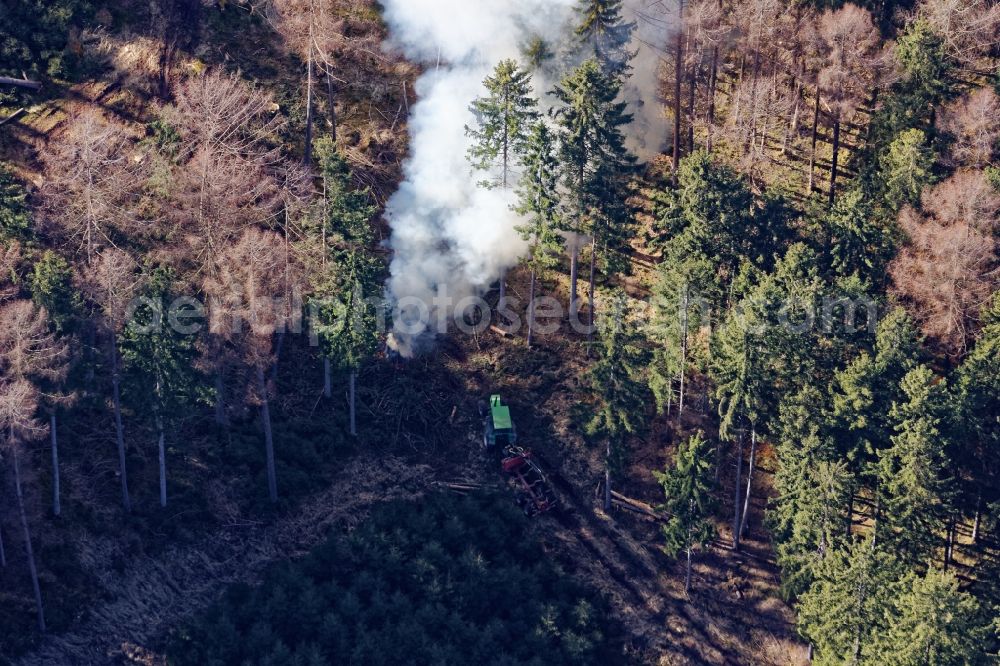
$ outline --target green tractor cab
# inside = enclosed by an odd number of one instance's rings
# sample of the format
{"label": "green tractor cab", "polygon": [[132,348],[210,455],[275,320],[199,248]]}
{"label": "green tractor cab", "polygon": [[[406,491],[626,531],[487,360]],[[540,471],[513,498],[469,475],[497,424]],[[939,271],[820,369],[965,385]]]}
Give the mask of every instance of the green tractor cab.
{"label": "green tractor cab", "polygon": [[487,450],[494,451],[516,444],[516,429],[511,418],[509,407],[501,404],[500,395],[492,395],[487,409],[482,409],[484,420],[484,445]]}

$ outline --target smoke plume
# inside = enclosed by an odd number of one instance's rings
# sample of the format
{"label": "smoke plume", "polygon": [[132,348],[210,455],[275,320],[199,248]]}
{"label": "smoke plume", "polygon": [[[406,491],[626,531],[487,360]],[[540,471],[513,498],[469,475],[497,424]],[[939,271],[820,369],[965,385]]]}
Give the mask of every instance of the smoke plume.
{"label": "smoke plume", "polygon": [[[516,232],[517,216],[511,210],[514,192],[477,187],[484,174],[474,173],[465,158],[470,142],[463,128],[475,124],[469,103],[483,93],[482,80],[502,58],[520,58],[521,49],[531,38],[542,37],[556,53],[572,38],[577,0],[383,0],[384,15],[390,30],[392,46],[401,50],[408,59],[425,64],[426,70],[416,83],[417,104],[412,106],[409,122],[410,155],[404,167],[404,181],[387,204],[386,216],[393,230],[389,241],[393,254],[386,294],[397,309],[395,327],[389,343],[401,354],[408,357],[462,306],[461,300],[483,294],[505,269],[515,265],[526,247]],[[641,41],[651,39],[647,29],[637,31],[636,48],[641,49],[633,75],[623,93],[636,117],[629,145],[641,154],[657,152],[664,140],[667,125],[656,97],[656,53]],[[533,82],[543,110],[548,106],[545,96],[553,82],[537,71]],[[649,0],[633,0],[633,4],[648,4]]]}

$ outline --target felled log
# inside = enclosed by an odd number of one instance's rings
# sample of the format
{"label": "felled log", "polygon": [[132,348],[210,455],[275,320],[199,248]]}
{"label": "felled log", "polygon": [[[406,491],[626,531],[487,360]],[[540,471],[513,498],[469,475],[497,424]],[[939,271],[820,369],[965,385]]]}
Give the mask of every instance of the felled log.
{"label": "felled log", "polygon": [[42,86],[41,82],[10,77],[0,76],[0,85],[8,85],[28,88],[34,90],[39,90]]}
{"label": "felled log", "polygon": [[25,108],[21,107],[11,114],[5,118],[0,121],[0,127],[7,123],[15,120],[19,117],[25,112]]}
{"label": "felled log", "polygon": [[615,505],[625,509],[660,521],[666,521],[670,517],[663,512],[657,511],[651,506],[641,501],[626,497],[615,491],[612,491],[612,503]]}
{"label": "felled log", "polygon": [[503,329],[495,325],[491,324],[489,328],[492,331],[496,333],[502,337],[507,338],[513,336],[510,332]]}

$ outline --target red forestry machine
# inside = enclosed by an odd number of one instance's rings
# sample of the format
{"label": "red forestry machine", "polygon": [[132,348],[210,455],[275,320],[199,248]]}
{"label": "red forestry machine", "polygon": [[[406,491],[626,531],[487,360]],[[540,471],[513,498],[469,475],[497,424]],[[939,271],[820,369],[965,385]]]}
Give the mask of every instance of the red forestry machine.
{"label": "red forestry machine", "polygon": [[484,429],[483,441],[486,451],[500,459],[501,469],[514,486],[517,503],[529,517],[552,510],[556,505],[556,498],[544,474],[530,451],[517,445],[517,434],[508,406],[502,405],[499,395],[492,395],[488,405],[484,402],[480,401],[480,414],[483,419]]}

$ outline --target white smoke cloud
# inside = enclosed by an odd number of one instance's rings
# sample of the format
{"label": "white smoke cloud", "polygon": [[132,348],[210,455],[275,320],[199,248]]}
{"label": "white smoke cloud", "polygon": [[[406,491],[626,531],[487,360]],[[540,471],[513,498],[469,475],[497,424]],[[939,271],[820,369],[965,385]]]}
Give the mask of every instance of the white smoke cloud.
{"label": "white smoke cloud", "polygon": [[[433,322],[452,315],[443,299],[453,302],[485,292],[505,269],[515,265],[526,247],[514,228],[519,219],[510,209],[515,197],[512,191],[486,190],[476,185],[485,175],[473,172],[465,157],[471,143],[463,128],[475,122],[468,105],[483,92],[482,81],[501,58],[518,58],[523,44],[536,35],[555,45],[566,39],[574,22],[577,0],[382,0],[392,44],[412,60],[426,64],[427,70],[415,84],[419,102],[410,108],[410,155],[404,167],[404,181],[387,204],[386,216],[393,230],[389,243],[394,253],[386,290],[391,301],[399,305],[403,320]],[[630,144],[646,153],[655,152],[663,140],[656,132],[667,132],[665,118],[658,125],[649,115],[660,107],[654,97],[642,104],[631,104],[638,120]],[[624,95],[636,101],[655,90],[655,66],[640,65]],[[403,355],[411,355],[427,326],[420,323],[395,332],[390,341]],[[543,97],[552,84],[539,74],[534,81],[536,94]]]}

